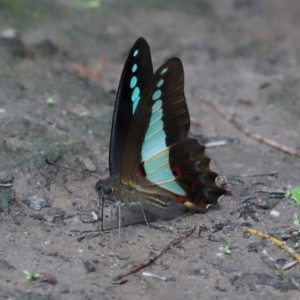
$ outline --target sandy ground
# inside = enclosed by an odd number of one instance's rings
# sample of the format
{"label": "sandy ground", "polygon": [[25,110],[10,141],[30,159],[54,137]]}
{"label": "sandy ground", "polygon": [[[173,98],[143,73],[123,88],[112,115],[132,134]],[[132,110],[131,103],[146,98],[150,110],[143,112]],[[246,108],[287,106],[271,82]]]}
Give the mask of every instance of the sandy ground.
{"label": "sandy ground", "polygon": [[[262,255],[265,249],[280,267],[292,260],[291,256],[265,239],[248,235],[241,230],[240,225],[244,224],[277,237],[292,247],[299,241],[299,226],[294,225],[294,213],[300,210],[293,200],[284,197],[284,190],[299,185],[300,160],[245,136],[199,99],[204,98],[231,116],[248,129],[291,148],[300,150],[299,130],[300,96],[300,5],[298,0],[277,0],[145,1],[102,1],[100,8],[81,9],[71,0],[0,1],[0,31],[5,35],[10,27],[18,32],[19,39],[0,39],[0,114],[1,142],[0,187],[2,212],[0,216],[0,299],[7,299],[206,299],[299,299],[299,291]],[[58,164],[80,170],[90,170],[100,179],[108,175],[108,152],[109,134],[115,93],[126,56],[131,46],[139,36],[144,36],[150,44],[155,69],[167,59],[173,56],[181,57],[185,69],[186,95],[192,119],[191,136],[212,140],[223,138],[230,142],[225,146],[207,149],[207,153],[213,159],[212,168],[227,178],[227,184],[233,196],[223,197],[221,204],[205,213],[152,223],[156,227],[150,230],[142,223],[122,228],[119,244],[117,230],[82,239],[82,231],[95,229],[98,224],[92,223],[92,212],[97,211],[95,187],[97,178],[48,166],[44,161],[47,156]],[[168,244],[193,226],[197,227],[195,232],[143,270],[168,279],[145,278],[141,271],[115,283],[112,278],[128,270]],[[22,270],[54,275],[57,281],[55,285],[37,280],[28,282]],[[44,199],[46,206],[38,212],[24,205],[24,200],[32,200],[34,196]],[[287,271],[299,283],[299,265]],[[223,254],[219,247],[230,247],[230,254]],[[7,216],[7,204],[15,198]],[[270,213],[275,210],[279,216]]]}

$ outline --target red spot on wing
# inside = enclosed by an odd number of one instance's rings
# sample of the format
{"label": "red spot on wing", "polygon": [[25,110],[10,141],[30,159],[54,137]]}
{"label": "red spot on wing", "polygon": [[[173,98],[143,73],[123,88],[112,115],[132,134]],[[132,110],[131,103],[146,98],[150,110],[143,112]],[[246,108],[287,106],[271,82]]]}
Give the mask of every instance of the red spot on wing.
{"label": "red spot on wing", "polygon": [[137,175],[140,179],[141,178],[145,177],[146,173],[145,175],[145,171],[143,165],[139,166],[136,170]]}
{"label": "red spot on wing", "polygon": [[142,171],[140,167],[138,167],[136,171],[137,174],[140,179],[141,177],[142,179],[143,175]]}
{"label": "red spot on wing", "polygon": [[176,177],[178,177],[180,174],[180,168],[178,167],[174,167],[172,170],[173,175]]}
{"label": "red spot on wing", "polygon": [[185,198],[181,196],[178,196],[177,199],[178,202],[183,204],[184,203],[186,202]]}

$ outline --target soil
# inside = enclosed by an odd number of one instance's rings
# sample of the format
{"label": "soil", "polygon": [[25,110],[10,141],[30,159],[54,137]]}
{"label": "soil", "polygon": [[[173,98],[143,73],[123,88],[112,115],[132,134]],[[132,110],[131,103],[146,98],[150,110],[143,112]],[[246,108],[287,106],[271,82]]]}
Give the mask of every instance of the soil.
{"label": "soil", "polygon": [[[251,0],[129,1],[103,0],[98,8],[81,7],[78,3],[92,1],[48,0],[0,1],[0,124],[2,139],[1,145],[0,186],[2,212],[0,216],[0,299],[174,299],[299,299],[299,290],[283,276],[270,257],[281,267],[294,259],[288,253],[268,240],[241,231],[242,224],[284,240],[292,249],[299,242],[300,234],[294,213],[299,213],[299,207],[295,201],[285,197],[285,191],[299,185],[300,159],[247,137],[200,100],[204,98],[231,116],[247,129],[291,148],[300,150],[300,66],[300,5],[298,0]],[[185,92],[192,120],[191,136],[207,140],[226,139],[228,145],[207,149],[207,153],[212,159],[211,167],[226,178],[228,188],[232,194],[223,197],[221,202],[203,214],[188,215],[171,220],[154,222],[152,230],[143,224],[134,224],[94,236],[82,232],[96,229],[97,197],[95,190],[96,178],[86,173],[78,173],[47,165],[44,158],[73,169],[90,171],[100,179],[108,176],[108,150],[110,126],[116,89],[128,51],[139,36],[145,37],[150,45],[155,70],[170,57],[177,56],[182,60],[185,72]],[[166,246],[194,226],[197,230],[144,269],[119,281],[113,279]],[[57,283],[52,280],[27,280],[23,270],[35,273],[55,275]],[[299,284],[299,264],[286,271]],[[26,205],[41,200],[44,207],[37,212]],[[143,271],[166,278],[166,280],[144,276]],[[17,33],[11,38],[6,37],[11,28]],[[225,254],[224,247],[229,247],[230,253]],[[263,254],[266,249],[269,259]]]}

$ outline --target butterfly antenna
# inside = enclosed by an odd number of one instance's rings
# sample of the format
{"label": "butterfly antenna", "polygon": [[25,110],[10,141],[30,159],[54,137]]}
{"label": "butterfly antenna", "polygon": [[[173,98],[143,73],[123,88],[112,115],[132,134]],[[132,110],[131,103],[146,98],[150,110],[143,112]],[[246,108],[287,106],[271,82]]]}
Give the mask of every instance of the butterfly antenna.
{"label": "butterfly antenna", "polygon": [[118,242],[120,245],[121,231],[121,220],[122,222],[121,215],[121,205],[119,205],[118,208],[119,219],[118,230]]}
{"label": "butterfly antenna", "polygon": [[[105,232],[104,229],[103,223],[104,217],[104,198],[102,195],[100,202],[101,200],[101,213],[99,211],[99,215],[101,214],[101,231]],[[99,222],[98,224],[98,230],[99,228]],[[100,206],[99,204],[99,208],[100,210]],[[100,222],[100,219],[99,220]]]}
{"label": "butterfly antenna", "polygon": [[77,170],[67,167],[55,164],[55,163],[50,162],[48,158],[45,158],[45,160],[46,164],[59,168],[65,169],[68,170],[79,173],[83,174],[87,174],[99,180],[101,179],[99,178],[90,172],[88,171],[81,171]]}

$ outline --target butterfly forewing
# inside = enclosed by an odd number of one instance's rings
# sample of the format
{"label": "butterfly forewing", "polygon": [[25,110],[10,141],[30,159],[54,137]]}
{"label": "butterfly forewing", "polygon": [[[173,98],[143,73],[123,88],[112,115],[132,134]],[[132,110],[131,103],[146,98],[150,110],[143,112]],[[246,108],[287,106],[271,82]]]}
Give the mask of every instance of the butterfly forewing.
{"label": "butterfly forewing", "polygon": [[180,60],[176,58],[171,58],[157,70],[145,91],[132,121],[122,158],[121,175],[121,183],[127,183],[132,174],[136,174],[137,170],[141,163],[156,153],[181,140],[187,137],[190,125],[190,120],[185,98],[184,93],[184,80],[182,64]]}
{"label": "butterfly forewing", "polygon": [[150,49],[148,44],[144,38],[139,38],[133,46],[126,61],[120,81],[115,104],[111,130],[110,145],[109,158],[110,176],[119,176],[121,167],[121,160],[123,151],[131,123],[142,94],[149,83],[153,75],[153,70]]}

